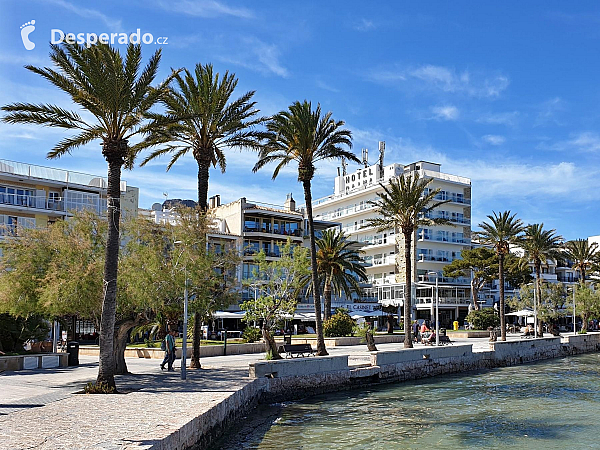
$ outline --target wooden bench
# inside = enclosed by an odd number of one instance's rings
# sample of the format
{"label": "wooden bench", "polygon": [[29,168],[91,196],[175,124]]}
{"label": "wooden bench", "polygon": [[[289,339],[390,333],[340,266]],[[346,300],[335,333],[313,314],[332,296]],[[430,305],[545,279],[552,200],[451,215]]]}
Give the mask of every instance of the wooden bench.
{"label": "wooden bench", "polygon": [[315,352],[312,348],[310,344],[306,343],[307,344],[285,344],[280,347],[280,352],[286,353],[286,357],[299,357],[314,356]]}

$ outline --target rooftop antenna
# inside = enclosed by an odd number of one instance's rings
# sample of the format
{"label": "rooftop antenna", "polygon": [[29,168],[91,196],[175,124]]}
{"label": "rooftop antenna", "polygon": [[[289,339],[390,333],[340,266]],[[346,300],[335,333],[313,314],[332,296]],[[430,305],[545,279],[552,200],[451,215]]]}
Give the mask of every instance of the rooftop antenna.
{"label": "rooftop antenna", "polygon": [[384,161],[385,145],[385,141],[379,141],[379,167],[380,177],[383,178],[384,174],[384,164],[383,166]]}
{"label": "rooftop antenna", "polygon": [[345,158],[341,158],[342,171],[342,175],[345,176],[347,175],[347,163]]}
{"label": "rooftop antenna", "polygon": [[363,148],[362,151],[362,161],[366,169],[368,166],[368,150],[367,148]]}

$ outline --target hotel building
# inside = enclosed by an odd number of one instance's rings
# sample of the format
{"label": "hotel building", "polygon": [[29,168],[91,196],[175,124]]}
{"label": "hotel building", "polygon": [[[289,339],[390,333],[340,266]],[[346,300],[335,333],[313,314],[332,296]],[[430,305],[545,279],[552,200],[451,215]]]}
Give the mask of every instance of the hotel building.
{"label": "hotel building", "polygon": [[341,222],[343,231],[352,239],[361,243],[369,282],[373,287],[365,289],[365,301],[375,299],[384,305],[399,306],[403,304],[405,282],[404,237],[400,231],[391,229],[380,232],[371,227],[366,227],[367,219],[376,217],[376,210],[368,202],[378,199],[377,193],[384,192],[380,184],[389,186],[390,181],[404,175],[414,175],[433,180],[428,189],[441,189],[435,199],[449,201],[431,212],[428,217],[448,219],[449,224],[426,226],[416,230],[413,239],[412,257],[418,262],[413,268],[413,318],[432,318],[435,296],[435,284],[437,279],[439,294],[439,309],[440,325],[449,326],[455,319],[461,323],[468,312],[470,300],[470,279],[465,277],[455,278],[443,278],[443,267],[460,256],[462,249],[470,248],[471,228],[471,179],[441,172],[439,164],[424,161],[420,161],[407,165],[397,164],[383,165],[380,157],[380,164],[368,165],[353,172],[340,174],[334,179],[334,193],[313,203],[315,219]]}

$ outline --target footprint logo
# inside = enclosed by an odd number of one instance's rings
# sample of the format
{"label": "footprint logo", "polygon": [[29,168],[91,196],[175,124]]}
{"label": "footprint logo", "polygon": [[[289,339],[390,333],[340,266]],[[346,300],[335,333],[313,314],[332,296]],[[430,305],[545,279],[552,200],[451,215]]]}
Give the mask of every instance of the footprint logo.
{"label": "footprint logo", "polygon": [[35,20],[31,20],[31,21],[26,23],[21,26],[21,36],[23,44],[26,50],[31,50],[35,48],[35,43],[30,41],[29,36],[35,29]]}

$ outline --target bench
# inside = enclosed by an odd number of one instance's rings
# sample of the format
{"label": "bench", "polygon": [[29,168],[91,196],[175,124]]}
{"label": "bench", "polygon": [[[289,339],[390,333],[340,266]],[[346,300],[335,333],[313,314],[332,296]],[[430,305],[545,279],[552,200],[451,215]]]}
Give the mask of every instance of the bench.
{"label": "bench", "polygon": [[306,343],[307,344],[285,344],[279,348],[280,352],[286,353],[286,357],[301,357],[299,356],[305,357],[309,355],[314,356],[316,352],[312,349],[311,345]]}
{"label": "bench", "polygon": [[[440,335],[439,338],[439,344],[442,345],[452,345],[453,343],[454,342],[450,340],[448,336],[444,335]],[[436,340],[431,341],[428,339],[426,339],[422,341],[425,345],[430,345],[434,346],[436,344]]]}

